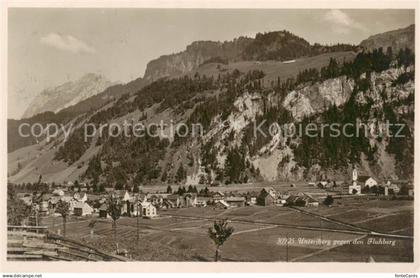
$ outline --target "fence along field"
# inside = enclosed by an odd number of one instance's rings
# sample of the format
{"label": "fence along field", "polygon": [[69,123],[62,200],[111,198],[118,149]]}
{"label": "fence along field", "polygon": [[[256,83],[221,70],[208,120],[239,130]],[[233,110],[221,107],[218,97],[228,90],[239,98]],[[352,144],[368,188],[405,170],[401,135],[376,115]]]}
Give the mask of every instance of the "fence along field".
{"label": "fence along field", "polygon": [[7,260],[20,261],[42,261],[46,260],[57,261],[127,261],[127,258],[106,253],[95,248],[71,239],[48,233],[48,227],[44,226],[8,226],[8,237]]}

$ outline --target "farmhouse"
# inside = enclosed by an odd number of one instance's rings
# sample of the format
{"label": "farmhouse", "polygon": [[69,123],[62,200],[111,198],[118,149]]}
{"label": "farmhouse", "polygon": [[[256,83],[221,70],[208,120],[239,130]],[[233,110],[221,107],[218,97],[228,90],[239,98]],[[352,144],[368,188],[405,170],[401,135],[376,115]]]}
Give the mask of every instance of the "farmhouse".
{"label": "farmhouse", "polygon": [[228,203],[230,207],[241,207],[245,206],[245,197],[228,197],[225,199],[226,203]]}
{"label": "farmhouse", "polygon": [[305,193],[299,193],[296,195],[291,195],[288,199],[287,197],[286,203],[291,206],[301,206],[308,207],[313,206],[315,207],[319,205],[319,201],[315,199],[311,196]]}
{"label": "farmhouse", "polygon": [[277,197],[277,191],[272,187],[264,187],[263,189],[271,195],[272,195],[275,200]]}
{"label": "farmhouse", "polygon": [[298,199],[299,201],[299,196],[295,195],[292,195],[288,197],[286,201],[286,204],[290,206],[300,205],[299,204]]}
{"label": "farmhouse", "polygon": [[214,206],[216,208],[224,209],[228,209],[230,206],[226,201],[222,200],[218,200],[218,202],[217,200]]}
{"label": "farmhouse", "polygon": [[152,203],[155,207],[159,207],[163,204],[164,200],[167,200],[169,195],[171,195],[172,194],[162,193],[156,193],[147,196],[147,201]]}
{"label": "farmhouse", "polygon": [[392,186],[395,193],[398,193],[403,195],[414,196],[414,190],[412,182],[411,182],[408,180],[393,180],[391,186]]}
{"label": "farmhouse", "polygon": [[378,186],[378,182],[376,180],[369,176],[359,176],[358,179],[358,183],[359,183],[365,186],[370,188],[374,186]]}
{"label": "farmhouse", "polygon": [[246,204],[249,205],[255,205],[257,202],[258,192],[248,192],[245,197],[246,199]]}
{"label": "farmhouse", "polygon": [[397,184],[393,183],[390,183],[392,182],[388,180],[386,183],[385,188],[387,188],[389,193],[390,194],[397,194],[400,192],[400,188]]}
{"label": "farmhouse", "polygon": [[94,211],[92,207],[86,203],[84,202],[77,202],[74,206],[74,215],[79,216],[91,215],[93,212]]}
{"label": "farmhouse", "polygon": [[157,216],[157,214],[156,207],[154,206],[149,202],[143,202],[139,204],[140,213],[140,217],[141,216],[145,218],[152,218]]}
{"label": "farmhouse", "polygon": [[197,200],[196,206],[199,207],[206,207],[208,203],[210,200],[210,198],[208,197],[199,196],[198,195]]}
{"label": "farmhouse", "polygon": [[288,191],[282,191],[284,192],[279,192],[278,197],[279,199],[284,200],[285,200],[290,197],[291,193]]}
{"label": "farmhouse", "polygon": [[276,201],[275,194],[269,189],[271,188],[263,188],[257,198],[257,205],[263,206],[267,206],[275,204],[275,199]]}
{"label": "farmhouse", "polygon": [[322,181],[318,182],[317,186],[320,188],[326,188],[328,184],[328,182],[326,181]]}
{"label": "farmhouse", "polygon": [[304,193],[304,199],[306,202],[306,206],[312,207],[311,206],[315,207],[319,206],[319,201],[312,197],[311,195]]}
{"label": "farmhouse", "polygon": [[212,196],[212,197],[214,201],[223,200],[224,198],[224,194],[222,192],[218,191],[216,192],[214,192]]}
{"label": "farmhouse", "polygon": [[171,202],[174,206],[175,207],[179,207],[181,203],[180,198],[177,194],[172,194],[168,195],[166,199]]}
{"label": "farmhouse", "polygon": [[286,205],[286,200],[284,199],[277,199],[276,204],[280,206],[282,206]]}
{"label": "farmhouse", "polygon": [[53,195],[60,196],[64,196],[64,191],[61,189],[58,188],[56,189],[52,192]]}
{"label": "farmhouse", "polygon": [[175,204],[171,201],[167,199],[164,199],[160,207],[161,209],[165,209],[176,208]]}

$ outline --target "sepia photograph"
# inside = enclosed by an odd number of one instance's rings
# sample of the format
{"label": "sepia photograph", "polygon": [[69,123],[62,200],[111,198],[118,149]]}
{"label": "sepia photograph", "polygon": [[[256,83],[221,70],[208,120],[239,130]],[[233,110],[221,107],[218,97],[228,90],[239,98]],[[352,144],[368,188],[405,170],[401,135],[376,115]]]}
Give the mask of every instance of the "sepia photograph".
{"label": "sepia photograph", "polygon": [[248,263],[252,262],[315,263],[415,263],[414,185],[415,177],[415,9],[386,9],[310,8],[229,8],[53,7],[7,7],[7,130],[1,130],[7,139],[7,199],[4,213],[7,220],[7,262],[30,262],[169,262]]}

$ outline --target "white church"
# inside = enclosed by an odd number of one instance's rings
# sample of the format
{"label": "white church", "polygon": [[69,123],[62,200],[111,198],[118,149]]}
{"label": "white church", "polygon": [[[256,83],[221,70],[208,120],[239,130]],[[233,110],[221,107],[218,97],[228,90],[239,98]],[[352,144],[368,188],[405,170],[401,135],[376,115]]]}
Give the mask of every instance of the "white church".
{"label": "white church", "polygon": [[352,177],[352,183],[349,187],[349,194],[357,194],[357,195],[361,194],[361,189],[362,189],[360,184],[358,184],[358,174],[356,168],[353,168]]}

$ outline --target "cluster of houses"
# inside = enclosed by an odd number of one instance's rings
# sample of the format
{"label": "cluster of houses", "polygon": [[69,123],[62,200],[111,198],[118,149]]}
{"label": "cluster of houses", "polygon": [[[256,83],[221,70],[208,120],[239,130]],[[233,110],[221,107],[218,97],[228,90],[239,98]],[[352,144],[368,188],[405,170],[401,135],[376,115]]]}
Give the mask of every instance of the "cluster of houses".
{"label": "cluster of houses", "polygon": [[382,192],[383,195],[387,196],[391,194],[399,194],[404,187],[406,195],[413,197],[414,195],[414,189],[412,184],[407,181],[395,181],[391,182],[390,180],[384,181],[381,185],[374,177],[368,176],[359,176],[357,170],[353,168],[352,177],[352,181],[348,188],[348,194],[354,194],[369,193],[373,192],[377,193]]}
{"label": "cluster of houses", "polygon": [[71,193],[59,188],[55,189],[50,193],[38,196],[37,201],[34,201],[34,196],[28,193],[24,194],[20,193],[19,198],[25,202],[28,206],[36,205],[38,212],[42,215],[54,215],[56,206],[61,199],[69,204],[69,215],[81,216],[97,215],[101,218],[108,218],[108,201],[110,194],[121,204],[121,215],[126,216],[140,216],[146,218],[153,218],[158,216],[158,211],[178,208],[199,207],[211,206],[216,209],[227,209],[231,208],[257,205],[262,206],[280,206],[287,205],[310,206],[316,206],[320,203],[315,199],[306,193],[292,193],[287,192],[279,193],[271,187],[266,187],[258,191],[237,193],[239,192],[232,192],[210,191],[204,196],[201,194],[187,192],[182,194],[162,193],[134,193],[124,190],[115,190],[109,194],[101,195],[88,194],[87,192],[79,192]]}
{"label": "cluster of houses", "polygon": [[[352,195],[359,195],[363,193],[375,193],[382,194],[386,196],[393,194],[399,194],[404,187],[406,191],[404,194],[413,197],[414,195],[414,190],[413,186],[409,181],[405,180],[392,180],[394,181],[387,180],[382,182],[378,182],[378,180],[371,176],[358,175],[357,169],[353,169],[352,174],[351,181],[348,185],[342,186],[346,193]],[[327,181],[323,180],[316,183],[312,182],[308,184],[323,189],[333,189],[339,186],[333,181]]]}
{"label": "cluster of houses", "polygon": [[[122,216],[140,216],[146,218],[153,218],[158,215],[158,211],[178,208],[199,207],[211,206],[216,209],[227,209],[231,208],[256,205],[261,206],[319,206],[319,201],[307,193],[300,192],[295,189],[283,192],[278,192],[272,187],[264,187],[260,191],[244,192],[236,192],[206,191],[198,193],[189,192],[181,193],[134,193],[124,190],[114,190],[101,195],[89,194],[84,190],[74,192],[65,187],[52,189],[50,193],[36,195],[28,193],[19,193],[18,197],[29,206],[36,207],[36,211],[42,215],[55,214],[55,209],[60,200],[67,202],[69,206],[69,214],[77,216],[97,215],[102,218],[108,218],[108,201],[110,194],[120,203]],[[378,194],[398,194],[402,189],[401,185],[387,181],[384,185],[380,185],[372,176],[359,176],[355,168],[352,173],[352,181],[348,188],[348,194],[370,193],[374,191]],[[310,185],[325,189],[339,186],[334,182],[321,181],[317,183],[310,183]],[[412,184],[404,183],[405,194],[412,197],[414,193]]]}

